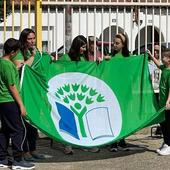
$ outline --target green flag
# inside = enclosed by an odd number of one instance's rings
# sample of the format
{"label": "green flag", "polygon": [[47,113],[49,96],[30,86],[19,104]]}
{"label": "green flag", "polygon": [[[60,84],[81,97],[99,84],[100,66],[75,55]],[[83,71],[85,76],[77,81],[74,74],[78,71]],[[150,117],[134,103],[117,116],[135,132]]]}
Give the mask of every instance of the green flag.
{"label": "green flag", "polygon": [[[94,62],[76,62],[60,61],[48,63],[44,72],[43,68],[43,75],[40,70],[37,71],[32,69],[28,66],[25,65],[22,76],[22,97],[28,113],[27,118],[44,133],[56,140],[67,143],[79,146],[90,147],[104,145],[120,139],[127,136],[148,125],[159,122],[163,120],[163,114],[157,110],[159,110],[154,94],[150,79],[148,68],[147,56],[142,55],[140,56],[132,56],[128,58],[113,58],[109,61],[104,61],[98,65]],[[48,54],[42,54],[42,58]]]}

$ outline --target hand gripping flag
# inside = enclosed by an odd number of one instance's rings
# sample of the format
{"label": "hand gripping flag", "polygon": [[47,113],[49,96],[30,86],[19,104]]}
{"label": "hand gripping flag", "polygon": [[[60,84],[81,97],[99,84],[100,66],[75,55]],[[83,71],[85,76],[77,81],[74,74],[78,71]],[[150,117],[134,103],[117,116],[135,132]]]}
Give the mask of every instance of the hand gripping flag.
{"label": "hand gripping flag", "polygon": [[[118,59],[114,58],[109,61],[104,61],[98,65],[94,62],[70,62],[66,61],[46,62],[48,64],[44,64],[43,59],[47,58],[47,54],[42,54],[42,63],[38,69],[32,69],[28,66],[25,65],[22,76],[22,87],[21,91],[23,100],[28,114],[27,119],[39,129],[50,137],[58,141],[84,147],[92,147],[107,144],[127,136],[151,124],[161,122],[163,119],[163,114],[157,110],[159,110],[152,87],[148,70],[147,56],[132,56],[128,58],[124,58]],[[41,72],[41,67],[44,70]]]}

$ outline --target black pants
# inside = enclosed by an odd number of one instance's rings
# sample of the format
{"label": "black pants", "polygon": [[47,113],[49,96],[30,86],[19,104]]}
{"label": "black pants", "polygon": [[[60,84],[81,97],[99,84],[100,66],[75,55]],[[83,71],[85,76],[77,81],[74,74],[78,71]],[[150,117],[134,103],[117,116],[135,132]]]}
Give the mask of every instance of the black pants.
{"label": "black pants", "polygon": [[19,161],[22,159],[23,145],[25,138],[25,130],[23,122],[18,105],[14,102],[8,102],[4,103],[0,103],[0,118],[1,122],[0,135],[0,160],[6,159],[6,157],[8,153],[7,149],[9,144],[9,138],[11,138],[12,144],[12,148],[14,160]]}
{"label": "black pants", "polygon": [[36,149],[36,143],[38,135],[38,132],[36,128],[31,125],[27,122],[25,120],[26,129],[27,133],[26,131],[26,138],[24,143],[23,150],[25,152],[35,151]]}
{"label": "black pants", "polygon": [[170,145],[170,110],[165,110],[165,121],[160,124],[162,129],[163,136],[164,140],[164,143],[168,145],[169,147]]}

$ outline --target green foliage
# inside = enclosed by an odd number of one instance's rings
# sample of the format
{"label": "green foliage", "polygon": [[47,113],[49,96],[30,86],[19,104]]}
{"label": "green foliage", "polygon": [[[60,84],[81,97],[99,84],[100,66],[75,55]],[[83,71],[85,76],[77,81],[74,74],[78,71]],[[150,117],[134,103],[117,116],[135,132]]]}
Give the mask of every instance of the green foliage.
{"label": "green foliage", "polygon": [[69,92],[70,90],[70,85],[68,85],[70,84],[66,85],[63,87],[64,91]]}
{"label": "green foliage", "polygon": [[[4,20],[4,0],[0,0],[0,22],[3,22]],[[6,16],[8,16],[11,12],[11,7],[10,0],[6,0]]]}
{"label": "green foliage", "polygon": [[80,85],[79,85],[75,83],[76,84],[72,85],[73,91],[76,92],[78,91]]}
{"label": "green foliage", "polygon": [[70,109],[77,115],[79,121],[80,129],[82,136],[85,137],[87,136],[85,130],[85,128],[83,122],[83,117],[84,115],[87,111],[88,106],[94,103],[95,101],[99,103],[99,102],[103,102],[105,101],[104,96],[103,96],[96,91],[96,89],[91,88],[86,85],[81,85],[76,83],[74,84],[66,84],[62,87],[59,87],[56,92],[55,95],[58,99],[69,105]]}
{"label": "green foliage", "polygon": [[105,101],[104,96],[103,96],[96,91],[96,89],[91,88],[86,85],[81,85],[76,83],[74,84],[66,84],[62,87],[60,87],[58,88],[56,93],[55,94],[57,98],[63,101],[67,104],[70,104],[70,106],[72,105],[71,109],[72,108],[76,109],[74,110],[80,111],[80,109],[84,109],[81,107],[84,106],[87,110],[87,106],[90,105],[96,101],[97,102],[103,102]]}

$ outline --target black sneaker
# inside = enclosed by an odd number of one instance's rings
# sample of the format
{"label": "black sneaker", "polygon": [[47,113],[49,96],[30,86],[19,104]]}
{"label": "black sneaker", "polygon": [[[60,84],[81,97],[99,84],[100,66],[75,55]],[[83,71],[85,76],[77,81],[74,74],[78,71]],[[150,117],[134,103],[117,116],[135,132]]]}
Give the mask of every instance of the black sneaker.
{"label": "black sneaker", "polygon": [[30,154],[33,158],[34,159],[45,159],[45,156],[42,154],[34,153],[30,153]]}
{"label": "black sneaker", "polygon": [[23,161],[16,162],[18,161],[14,161],[12,165],[12,170],[21,170],[19,169],[24,170],[25,168],[25,170],[29,169],[27,170],[31,169],[34,169],[35,167],[35,165],[34,164],[21,160]]}
{"label": "black sneaker", "polygon": [[110,150],[109,148],[110,152],[117,152],[118,150],[118,146],[116,141],[115,143],[114,143],[110,145]]}
{"label": "black sneaker", "polygon": [[8,168],[9,166],[8,160],[6,159],[2,160],[0,160],[0,168]]}
{"label": "black sneaker", "polygon": [[118,142],[118,146],[126,148],[124,147],[127,147],[127,145],[124,139],[122,139]]}
{"label": "black sneaker", "polygon": [[160,126],[159,126],[156,128],[155,135],[160,135],[161,137],[162,133],[162,130]]}
{"label": "black sneaker", "polygon": [[118,149],[124,151],[128,151],[129,149],[124,139],[121,139],[118,143]]}

